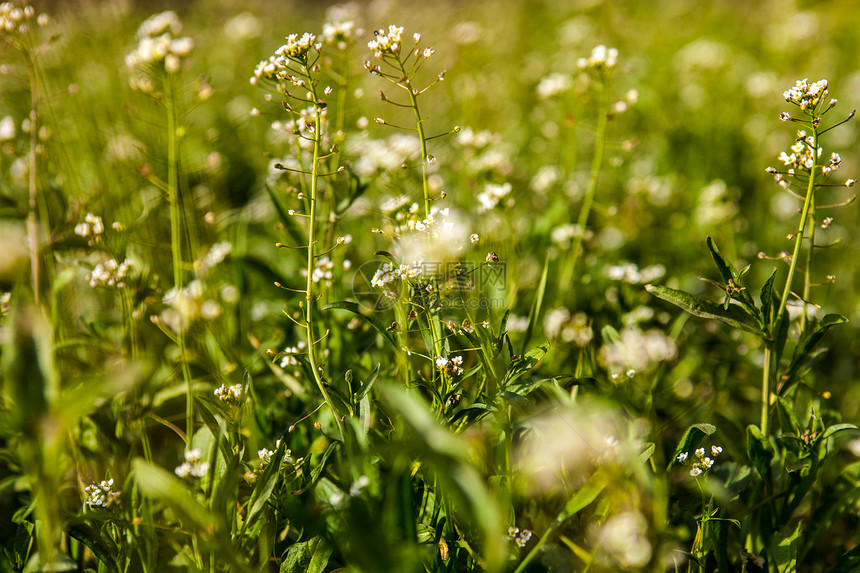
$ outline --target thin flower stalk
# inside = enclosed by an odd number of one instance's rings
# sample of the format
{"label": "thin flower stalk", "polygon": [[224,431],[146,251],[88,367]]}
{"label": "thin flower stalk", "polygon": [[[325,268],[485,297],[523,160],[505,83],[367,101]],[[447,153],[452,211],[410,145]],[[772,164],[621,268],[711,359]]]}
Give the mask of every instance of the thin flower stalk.
{"label": "thin flower stalk", "polygon": [[[168,158],[167,162],[168,172],[167,189],[171,220],[171,250],[175,292],[180,293],[184,287],[182,248],[182,205],[179,182],[179,145],[175,87],[170,74],[165,74],[164,81],[168,137]],[[192,381],[188,361],[185,328],[178,328],[176,335],[181,371],[186,387],[186,434],[189,447],[194,431],[194,410]]]}
{"label": "thin flower stalk", "polygon": [[[314,105],[314,116],[317,127],[314,131],[312,172],[310,178],[310,185],[308,239],[307,273],[305,305],[305,326],[309,363],[316,384],[330,409],[340,431],[342,440],[346,440],[346,435],[343,423],[338,413],[321,377],[316,355],[318,343],[314,327],[314,312],[316,298],[314,288],[315,283],[313,279],[315,260],[316,232],[318,197],[319,168],[321,151],[320,147],[321,139],[321,109],[318,105]],[[316,85],[312,80],[310,87],[315,99],[317,98]]]}
{"label": "thin flower stalk", "polygon": [[[584,64],[584,68],[595,70],[599,79],[600,89],[597,123],[595,133],[594,151],[590,168],[588,186],[584,195],[577,220],[577,228],[579,232],[574,236],[570,251],[570,258],[564,270],[560,284],[566,285],[571,283],[575,276],[586,229],[594,201],[604,160],[607,126],[610,113],[610,101],[609,70],[615,66],[615,58],[618,54],[613,49],[609,49],[614,55],[610,61],[605,59],[596,61],[589,60]],[[592,53],[592,59],[601,46]]]}

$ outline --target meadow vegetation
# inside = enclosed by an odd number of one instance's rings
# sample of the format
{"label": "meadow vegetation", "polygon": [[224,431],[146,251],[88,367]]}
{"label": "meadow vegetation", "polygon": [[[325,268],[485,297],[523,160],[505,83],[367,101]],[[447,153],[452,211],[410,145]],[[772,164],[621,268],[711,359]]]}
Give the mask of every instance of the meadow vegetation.
{"label": "meadow vegetation", "polygon": [[756,3],[537,1],[289,3],[202,0],[186,3],[0,3],[0,571],[538,572],[543,571],[848,572],[860,569],[860,398],[855,194],[860,49],[854,40],[860,16],[839,3],[802,4],[781,0]]}

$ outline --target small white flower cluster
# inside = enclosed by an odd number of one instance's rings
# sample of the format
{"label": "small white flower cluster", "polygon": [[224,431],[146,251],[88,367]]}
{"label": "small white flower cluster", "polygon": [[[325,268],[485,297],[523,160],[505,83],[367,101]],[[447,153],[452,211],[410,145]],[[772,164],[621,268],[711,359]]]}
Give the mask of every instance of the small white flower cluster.
{"label": "small white flower cluster", "polygon": [[457,375],[462,374],[463,356],[455,356],[449,359],[449,358],[442,356],[437,356],[435,359],[435,365],[438,370],[445,372],[451,375]]}
{"label": "small white flower cluster", "polygon": [[201,280],[194,280],[181,289],[172,288],[164,295],[163,302],[168,306],[161,314],[161,319],[175,332],[187,329],[196,319],[215,320],[221,313],[221,307],[217,300],[206,296],[204,284]]}
{"label": "small white flower cluster", "polygon": [[[718,457],[723,452],[723,448],[719,446],[711,446],[711,454],[713,458],[705,456],[705,448],[699,448],[695,450],[694,455],[700,461],[693,462],[689,474],[693,477],[698,477],[712,468],[714,464],[714,458]],[[681,452],[676,458],[677,463],[683,464],[688,460],[689,456],[688,452]]]}
{"label": "small white flower cluster", "polygon": [[[301,87],[306,85],[305,80],[294,75],[289,66],[290,62],[294,62],[304,69],[307,65],[309,52],[312,48],[318,51],[322,48],[322,43],[316,43],[316,35],[306,32],[301,35],[291,34],[286,37],[287,43],[282,45],[266,60],[259,62],[255,68],[253,76],[249,82],[253,85],[257,85],[261,79],[278,81],[289,80],[295,86]],[[305,75],[308,70],[304,70]]]}
{"label": "small white flower cluster", "polygon": [[13,141],[16,136],[16,125],[15,121],[12,117],[7,115],[0,122],[0,142]]}
{"label": "small white flower cluster", "polygon": [[283,56],[298,61],[305,61],[310,50],[314,47],[316,39],[315,35],[307,32],[299,36],[296,34],[291,34],[286,37],[287,43],[279,47],[275,52],[275,56]]}
{"label": "small white flower cluster", "polygon": [[533,535],[533,531],[526,529],[521,529],[515,526],[508,527],[507,539],[515,544],[519,548],[524,548]]}
{"label": "small white flower cluster", "polygon": [[[323,282],[326,286],[331,286],[333,279],[333,273],[334,263],[327,254],[316,260],[312,274],[312,279],[314,283],[318,283]],[[307,270],[302,268],[301,275],[307,277]]]}
{"label": "small white flower cluster", "polygon": [[357,32],[355,22],[351,20],[342,22],[328,22],[323,25],[322,35],[323,39],[326,44],[335,46],[340,50],[346,50],[349,45],[350,41]]}
{"label": "small white flower cluster", "polygon": [[368,48],[374,51],[377,58],[383,58],[384,54],[397,55],[399,54],[402,39],[403,27],[399,27],[394,25],[390,25],[387,31],[384,29],[374,31],[375,39],[368,42]]}
{"label": "small white flower cluster", "polygon": [[803,78],[805,79],[796,81],[795,86],[785,91],[783,95],[786,101],[797,105],[803,110],[814,109],[822,99],[827,97],[828,93],[828,81],[824,79],[812,83],[808,83],[808,78]]}
{"label": "small white flower cluster", "polygon": [[349,499],[357,496],[366,488],[371,484],[370,479],[367,475],[362,475],[351,484],[348,494],[348,498],[341,490],[334,491],[329,498],[329,504],[335,508],[341,507],[345,500],[349,502]]}
{"label": "small white flower cluster", "polygon": [[625,327],[620,333],[620,340],[610,342],[600,348],[599,355],[601,362],[612,372],[623,372],[632,369],[638,372],[646,372],[662,362],[672,360],[677,357],[678,351],[676,343],[659,330],[655,329],[644,332],[634,325]]}
{"label": "small white flower cluster", "polygon": [[[270,450],[266,448],[258,450],[259,465],[245,474],[244,479],[249,483],[253,483],[262,473],[271,462],[274,455],[281,444],[281,439],[277,439],[274,450]],[[285,449],[282,463],[292,463],[293,461],[290,449]],[[302,461],[301,459],[296,462],[300,464]]]}
{"label": "small white flower cluster", "polygon": [[490,211],[496,207],[501,201],[511,193],[512,187],[511,183],[507,182],[501,184],[487,183],[484,187],[483,191],[477,195],[478,205],[477,209],[479,213]]}
{"label": "small white flower cluster", "polygon": [[[571,342],[577,346],[584,347],[593,339],[593,330],[587,315],[583,312],[577,312],[572,315],[566,307],[558,307],[547,312],[544,319],[544,330],[547,336],[552,339],[559,337],[566,342]],[[509,318],[508,327],[511,328],[511,322]]]}
{"label": "small white flower cluster", "polygon": [[431,207],[430,213],[423,220],[416,217],[409,218],[406,223],[406,227],[409,231],[428,232],[429,235],[434,237],[438,234],[435,230],[441,221],[443,227],[446,226],[446,220],[450,214],[449,208],[444,208],[440,209],[436,207]]}
{"label": "small white flower cluster", "polygon": [[420,263],[416,263],[396,266],[391,262],[386,262],[375,273],[371,280],[371,286],[379,288],[387,288],[388,285],[397,281],[411,279],[421,276],[421,267]]}
{"label": "small white flower cluster", "polygon": [[[189,37],[173,37],[181,32],[182,26],[175,12],[171,11],[166,11],[152,16],[141,24],[137,33],[138,47],[124,57],[126,66],[131,69],[144,68],[151,65],[163,65],[168,74],[173,74],[179,71],[182,58],[189,56],[194,47],[193,40]],[[148,81],[135,78],[132,82],[132,87],[145,91],[151,91],[151,85]]]}
{"label": "small white flower cluster", "polygon": [[126,259],[122,263],[118,263],[115,259],[111,258],[103,263],[97,264],[93,271],[87,275],[86,279],[93,288],[100,286],[105,286],[114,287],[121,289],[126,286],[125,280],[128,276],[133,263],[130,259]]}
{"label": "small white flower cluster", "polygon": [[307,344],[303,341],[299,341],[296,346],[288,347],[285,348],[284,352],[279,364],[280,368],[285,368],[288,366],[296,366],[300,365],[295,355],[303,354]]}
{"label": "small white flower cluster", "polygon": [[229,387],[223,384],[212,393],[221,401],[233,404],[240,402],[243,395],[243,388],[241,384],[230,385]]}
{"label": "small white flower cluster", "polygon": [[22,8],[17,6],[12,2],[3,2],[0,6],[0,33],[11,34],[26,34],[29,29],[28,21],[31,21],[35,15],[38,26],[43,27],[48,24],[48,16],[45,14],[36,15],[35,9],[29,5]]}
{"label": "small white flower cluster", "polygon": [[4,317],[8,314],[9,304],[12,294],[11,292],[0,292],[0,317]]}
{"label": "small white flower cluster", "polygon": [[102,218],[90,213],[85,216],[85,221],[76,225],[74,229],[75,234],[89,239],[89,245],[91,246],[101,241],[104,228]]}
{"label": "small white flower cluster", "polygon": [[485,148],[493,144],[497,144],[500,140],[500,136],[488,130],[475,131],[470,127],[462,127],[457,138],[452,142],[455,146],[472,148],[478,150]]}
{"label": "small white flower cluster", "polygon": [[571,240],[577,237],[582,237],[587,240],[593,237],[593,233],[587,229],[583,236],[583,230],[581,226],[575,223],[566,223],[553,228],[551,232],[551,240],[555,243],[567,249],[571,244]]}
{"label": "small white flower cluster", "polygon": [[664,276],[666,271],[665,267],[659,264],[650,266],[643,269],[639,270],[638,266],[632,263],[623,263],[619,265],[607,265],[603,270],[604,275],[611,280],[618,280],[630,284],[639,284],[652,282]]}
{"label": "small white flower cluster", "polygon": [[197,478],[201,478],[205,476],[209,469],[210,465],[207,461],[202,461],[202,454],[201,450],[196,448],[186,451],[184,456],[185,460],[181,465],[175,468],[174,472],[178,477],[183,478],[190,476]]}
{"label": "small white flower cluster", "polygon": [[212,245],[207,253],[201,262],[203,269],[210,269],[223,261],[232,251],[232,244],[228,241],[222,241]]}
{"label": "small white flower cluster", "polygon": [[[275,449],[271,450],[264,448],[258,451],[258,457],[260,461],[260,470],[265,469],[271,461],[272,457],[281,444],[281,439],[278,439],[275,444]],[[285,449],[282,461],[286,463],[292,463],[291,450],[289,449]]]}
{"label": "small white flower cluster", "polygon": [[[815,141],[814,137],[809,135],[803,130],[798,130],[796,143],[790,147],[791,154],[790,155],[785,152],[781,152],[778,159],[785,165],[789,167],[789,174],[794,174],[796,169],[809,172],[814,168],[816,159],[822,155],[823,149],[819,146],[813,156],[813,152]],[[783,180],[781,174],[777,173],[775,178],[780,185]]]}
{"label": "small white flower cluster", "polygon": [[113,478],[104,480],[97,484],[95,483],[85,487],[85,492],[87,497],[84,503],[91,508],[96,507],[107,508],[120,496],[121,492],[112,490],[114,482]]}
{"label": "small white flower cluster", "polygon": [[570,90],[573,85],[573,81],[570,75],[561,73],[554,72],[541,79],[536,88],[538,98],[544,100],[552,98]]}
{"label": "small white flower cluster", "polygon": [[618,50],[614,48],[608,48],[603,45],[598,45],[593,49],[589,58],[578,58],[577,63],[578,67],[583,70],[590,69],[597,70],[614,68],[617,64]]}
{"label": "small white flower cluster", "polygon": [[[394,134],[385,139],[361,139],[350,145],[348,150],[358,155],[353,167],[356,173],[361,177],[368,178],[375,176],[380,173],[396,171],[411,161],[420,157],[421,148],[420,141],[417,137],[405,134]],[[351,145],[356,145],[353,149]]]}

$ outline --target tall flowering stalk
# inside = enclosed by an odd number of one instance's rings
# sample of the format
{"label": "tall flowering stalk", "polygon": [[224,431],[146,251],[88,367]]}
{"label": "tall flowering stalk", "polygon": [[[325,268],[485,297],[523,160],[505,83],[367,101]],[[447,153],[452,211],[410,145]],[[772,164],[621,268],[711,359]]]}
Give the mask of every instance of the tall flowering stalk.
{"label": "tall flowering stalk", "polygon": [[5,2],[0,5],[0,38],[17,50],[23,55],[27,69],[30,93],[28,173],[28,207],[26,223],[31,265],[31,287],[36,305],[40,304],[41,246],[45,230],[41,227],[47,223],[47,208],[38,190],[38,167],[37,158],[41,150],[38,142],[39,132],[39,106],[40,100],[38,62],[40,50],[32,24],[36,23],[40,28],[48,24],[48,17],[44,14],[37,15],[35,9],[31,6],[20,7],[11,2]]}
{"label": "tall flowering stalk", "polygon": [[[300,141],[308,141],[312,146],[312,160],[310,171],[300,170],[301,174],[308,178],[309,190],[307,220],[307,244],[305,296],[302,304],[304,322],[298,325],[305,331],[308,361],[313,378],[323,398],[330,409],[340,431],[342,439],[346,438],[345,428],[323,380],[318,355],[318,349],[321,338],[316,323],[315,311],[317,298],[315,272],[318,260],[331,250],[318,249],[319,204],[321,200],[320,178],[326,175],[320,172],[321,162],[332,154],[323,153],[322,144],[327,104],[325,98],[332,93],[331,87],[321,87],[319,77],[322,68],[318,63],[323,46],[322,42],[317,43],[315,34],[305,33],[301,36],[292,34],[287,37],[287,43],[278,48],[272,56],[257,65],[251,83],[256,85],[263,81],[274,83],[277,89],[286,99],[283,103],[284,108],[296,116],[296,134]],[[302,110],[294,110],[287,99],[308,106]],[[303,91],[301,95],[289,92],[292,87]],[[301,144],[298,151],[301,156]]]}
{"label": "tall flowering stalk", "polygon": [[594,48],[589,58],[581,58],[578,62],[579,68],[590,73],[596,77],[599,87],[598,115],[595,130],[594,148],[588,183],[577,219],[577,232],[574,237],[571,248],[568,262],[562,274],[561,284],[570,284],[574,277],[579,258],[582,245],[597,189],[604,159],[607,125],[611,111],[610,106],[610,84],[611,74],[617,64],[618,50],[600,45]]}
{"label": "tall flowering stalk", "polygon": [[[142,23],[137,32],[138,45],[135,50],[126,55],[125,64],[139,74],[132,78],[131,86],[141,91],[154,94],[159,87],[163,90],[161,100],[165,109],[167,136],[167,180],[163,185],[170,208],[172,265],[174,284],[173,288],[174,296],[180,296],[185,285],[184,276],[183,247],[183,198],[179,182],[180,164],[179,148],[180,133],[176,75],[180,72],[183,59],[189,56],[193,48],[193,41],[188,37],[175,37],[181,32],[182,26],[175,12],[167,11],[152,16]],[[194,411],[192,382],[187,354],[186,325],[178,325],[175,339],[180,352],[180,364],[186,388],[186,443],[189,448],[194,430]]]}
{"label": "tall flowering stalk", "polygon": [[[796,231],[788,236],[794,239],[793,251],[787,260],[789,268],[777,311],[768,327],[776,339],[787,325],[788,318],[786,311],[789,298],[794,294],[792,288],[804,243],[804,238],[808,239],[804,266],[802,295],[798,296],[802,306],[800,329],[801,340],[809,335],[807,311],[812,284],[812,265],[816,225],[829,226],[832,220],[816,221],[816,192],[822,188],[835,186],[827,182],[842,163],[841,156],[835,152],[825,159],[821,145],[821,135],[853,118],[854,110],[846,119],[826,128],[822,126],[823,117],[837,105],[837,99],[828,99],[829,92],[827,79],[811,83],[804,79],[798,81],[783,94],[786,101],[796,106],[800,112],[800,118],[784,111],[780,116],[781,121],[800,123],[805,129],[798,130],[796,140],[788,152],[782,152],[779,158],[786,170],[767,168],[779,186],[803,202]],[[773,344],[766,341],[762,385],[761,431],[766,436],[768,428],[768,410],[774,385],[777,365]],[[855,180],[849,179],[843,185],[852,187]]]}
{"label": "tall flowering stalk", "polygon": [[[401,26],[391,25],[386,29],[374,30],[374,39],[367,44],[380,64],[375,64],[365,60],[365,67],[370,73],[386,80],[407,94],[407,103],[393,101],[382,90],[379,95],[383,101],[396,107],[410,109],[415,119],[415,127],[400,126],[381,118],[376,119],[377,123],[416,133],[420,144],[421,156],[421,179],[423,196],[424,218],[419,224],[430,226],[435,222],[438,213],[430,206],[433,199],[430,194],[429,175],[429,166],[435,162],[435,157],[429,153],[428,141],[459,131],[459,127],[455,127],[449,132],[428,136],[424,125],[426,120],[419,107],[419,98],[430,89],[444,79],[444,70],[438,74],[435,80],[421,89],[415,87],[414,80],[417,73],[426,61],[435,54],[435,49],[429,46],[420,49],[421,34],[416,33],[411,37],[412,45],[408,51],[403,50],[403,33],[405,29]],[[442,334],[437,311],[430,304],[423,311],[432,343],[433,357],[443,356]],[[431,284],[431,289],[438,293],[438,285]],[[440,374],[444,383],[447,377]],[[432,369],[435,377],[437,369]],[[402,312],[398,319],[403,320]]]}

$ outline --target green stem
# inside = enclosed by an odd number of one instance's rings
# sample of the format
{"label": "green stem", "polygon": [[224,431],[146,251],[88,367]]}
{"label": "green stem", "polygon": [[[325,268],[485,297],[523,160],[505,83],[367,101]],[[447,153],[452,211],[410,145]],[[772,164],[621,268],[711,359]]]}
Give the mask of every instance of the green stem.
{"label": "green stem", "polygon": [[768,436],[768,414],[770,398],[770,386],[772,354],[772,343],[765,341],[764,361],[763,368],[761,409],[760,428],[763,435]]}
{"label": "green stem", "polygon": [[[789,261],[789,269],[782,295],[779,308],[773,319],[778,323],[783,320],[788,320],[784,316],[788,299],[791,293],[791,287],[797,266],[797,261],[801,250],[804,232],[813,202],[816,168],[815,159],[813,159],[813,165],[810,170],[807,190],[802,209],[798,228],[795,234],[795,242],[792,255]],[[765,371],[763,375],[762,402],[762,433],[767,436],[767,410],[769,406],[771,389],[775,372],[770,372],[770,355],[766,351]],[[812,126],[812,156],[817,158],[818,138],[817,127]],[[781,328],[777,326],[773,331],[777,331]],[[807,288],[805,284],[805,294]]]}
{"label": "green stem", "polygon": [[[402,86],[408,93],[411,107],[415,118],[417,131],[421,147],[422,167],[422,183],[425,217],[430,218],[430,198],[428,168],[429,156],[425,131],[418,103],[418,95],[412,86],[411,82],[399,56],[396,61],[403,75]],[[442,354],[441,335],[440,326],[437,319],[438,313],[427,308],[427,321],[433,343],[433,358]],[[448,389],[446,386],[443,390],[443,395],[447,395]],[[431,364],[431,371],[436,371],[433,364]],[[437,293],[438,285],[433,284]],[[442,375],[443,385],[446,377]]]}
{"label": "green stem", "polygon": [[428,170],[429,156],[426,137],[423,124],[424,121],[421,116],[418,104],[417,95],[413,88],[407,73],[398,56],[397,63],[403,75],[403,82],[402,86],[407,92],[409,96],[410,104],[414,114],[421,148],[422,164],[422,184],[424,203],[425,217],[429,217],[430,213],[430,204],[429,189]]}
{"label": "green stem", "polygon": [[[795,235],[795,242],[792,256],[789,264],[790,266],[778,312],[775,315],[777,320],[781,318],[786,306],[791,290],[791,286],[796,269],[796,262],[800,253],[803,236],[811,206],[815,187],[815,170],[818,165],[814,165],[810,171],[808,185],[800,220],[797,231]],[[812,154],[815,158],[818,145],[818,136],[817,129],[813,127]]]}
{"label": "green stem", "polygon": [[[307,275],[305,309],[305,326],[309,361],[314,380],[324,399],[331,411],[341,434],[341,440],[345,441],[346,435],[343,423],[334,405],[322,379],[316,357],[316,340],[314,328],[314,313],[315,303],[313,274],[316,255],[315,255],[318,190],[319,164],[321,136],[321,110],[319,106],[315,106],[315,121],[313,159],[311,178],[310,203],[308,238]],[[318,100],[314,92],[314,101]]]}
{"label": "green stem", "polygon": [[601,89],[598,120],[596,128],[594,151],[589,177],[589,181],[580,210],[577,221],[577,233],[574,238],[570,253],[571,258],[563,275],[562,285],[570,284],[574,277],[588,221],[595,197],[604,158],[606,134],[609,114],[609,91],[608,80],[604,75],[601,79]]}
{"label": "green stem", "polygon": [[28,68],[31,94],[29,169],[28,178],[29,197],[27,221],[26,222],[31,262],[31,286],[33,291],[34,301],[37,307],[40,303],[40,252],[41,234],[39,226],[38,203],[37,159],[38,137],[38,88],[35,62],[31,57],[26,47],[22,48]]}
{"label": "green stem", "polygon": [[815,200],[814,193],[810,201],[809,212],[811,220],[809,235],[809,246],[807,250],[807,255],[805,263],[804,274],[803,305],[803,311],[801,317],[800,329],[801,337],[805,337],[808,322],[807,317],[807,307],[811,292],[811,268],[813,256],[815,237]]}
{"label": "green stem", "polygon": [[[177,132],[177,117],[174,88],[171,77],[168,73],[164,78],[165,94],[165,104],[167,117],[168,153],[167,165],[168,169],[168,177],[167,184],[171,218],[171,247],[173,267],[175,297],[179,297],[184,286],[183,277],[182,248],[182,213],[179,183],[179,144]],[[187,357],[187,351],[184,325],[180,324],[177,333],[177,344],[179,348],[181,370],[186,387],[186,447],[190,448],[194,430],[194,411],[192,382]]]}

